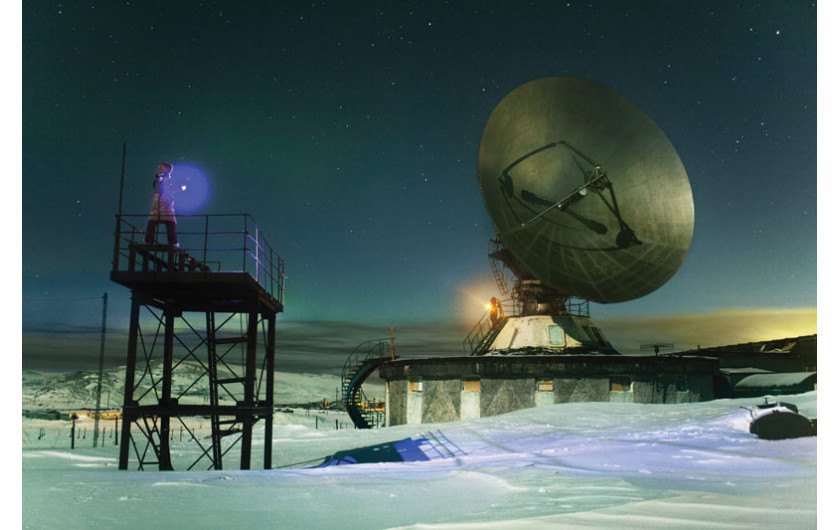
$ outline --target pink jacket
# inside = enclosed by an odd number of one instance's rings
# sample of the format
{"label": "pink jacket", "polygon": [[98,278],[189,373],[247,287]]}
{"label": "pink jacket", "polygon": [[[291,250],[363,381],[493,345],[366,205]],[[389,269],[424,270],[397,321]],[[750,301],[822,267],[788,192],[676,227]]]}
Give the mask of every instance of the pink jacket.
{"label": "pink jacket", "polygon": [[169,221],[176,222],[174,207],[174,200],[175,188],[170,175],[165,177],[156,176],[154,183],[155,192],[150,212],[150,219],[160,221]]}

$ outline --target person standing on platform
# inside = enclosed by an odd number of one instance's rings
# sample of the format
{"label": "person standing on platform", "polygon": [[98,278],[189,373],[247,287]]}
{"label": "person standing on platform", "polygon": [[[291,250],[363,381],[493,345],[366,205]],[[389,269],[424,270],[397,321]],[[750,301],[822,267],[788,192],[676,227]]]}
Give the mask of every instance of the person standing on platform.
{"label": "person standing on platform", "polygon": [[495,297],[491,297],[489,312],[490,310],[491,329],[495,329],[499,324],[500,310],[500,305],[498,301]]}
{"label": "person standing on platform", "polygon": [[177,248],[179,247],[176,229],[176,220],[174,208],[174,196],[176,191],[171,176],[174,166],[169,163],[160,163],[157,167],[157,171],[153,181],[154,195],[144,241],[148,244],[154,244],[156,240],[155,234],[157,225],[162,224],[166,227],[168,244]]}

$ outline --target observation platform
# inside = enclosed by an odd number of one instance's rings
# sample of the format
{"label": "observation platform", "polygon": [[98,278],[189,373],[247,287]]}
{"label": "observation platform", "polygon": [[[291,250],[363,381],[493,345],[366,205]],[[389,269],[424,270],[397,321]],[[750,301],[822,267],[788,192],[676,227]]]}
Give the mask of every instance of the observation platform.
{"label": "observation platform", "polygon": [[285,274],[285,262],[274,251],[262,235],[262,230],[248,214],[178,216],[177,230],[180,247],[160,243],[167,238],[162,226],[154,244],[147,244],[144,239],[148,215],[118,215],[111,275],[111,280],[132,290],[154,298],[176,300],[183,310],[237,311],[245,304],[258,303],[261,311],[274,313],[284,311],[283,293]]}

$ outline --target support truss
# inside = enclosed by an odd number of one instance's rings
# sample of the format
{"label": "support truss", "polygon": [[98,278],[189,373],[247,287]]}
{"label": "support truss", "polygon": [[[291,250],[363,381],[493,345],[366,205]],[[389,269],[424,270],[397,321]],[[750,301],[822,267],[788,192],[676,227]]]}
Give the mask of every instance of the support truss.
{"label": "support truss", "polygon": [[223,469],[223,459],[239,457],[239,469],[250,469],[252,465],[252,446],[255,434],[262,434],[264,443],[263,468],[271,468],[275,314],[257,300],[229,300],[222,304],[203,301],[198,305],[144,295],[135,291],[132,296],[122,434],[119,462],[120,469],[128,469],[130,462],[138,469],[153,467],[162,470],[187,469]]}

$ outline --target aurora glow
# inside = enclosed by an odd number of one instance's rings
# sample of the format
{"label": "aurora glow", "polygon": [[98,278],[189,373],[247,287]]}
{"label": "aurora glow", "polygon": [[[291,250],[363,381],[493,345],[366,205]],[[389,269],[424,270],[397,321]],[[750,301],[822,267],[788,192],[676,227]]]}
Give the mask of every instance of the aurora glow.
{"label": "aurora glow", "polygon": [[[442,2],[361,4],[354,2],[88,2],[83,4],[38,0],[23,3],[22,272],[23,361],[49,358],[71,367],[97,354],[69,339],[76,330],[99,329],[102,292],[109,292],[109,325],[115,337],[126,329],[130,292],[109,281],[124,142],[127,146],[123,213],[146,215],[152,196],[148,180],[160,160],[175,163],[175,178],[189,177],[188,193],[175,204],[181,214],[250,213],[287,263],[286,311],[278,318],[278,341],[284,341],[278,369],[286,362],[302,370],[312,352],[351,350],[357,343],[386,334],[391,323],[399,330],[456,329],[411,336],[412,347],[438,353],[442,337],[453,351],[496,292],[486,253],[493,230],[475,179],[479,136],[493,108],[516,86],[546,76],[578,76],[612,87],[643,109],[666,133],[685,165],[695,202],[695,233],[682,268],[662,288],[636,301],[591,306],[594,321],[715,314],[729,310],[814,310],[817,298],[817,4],[776,0],[761,3],[703,2]],[[292,323],[331,322],[356,333],[323,337],[293,333]],[[721,336],[712,328],[703,344],[712,344]]]}

